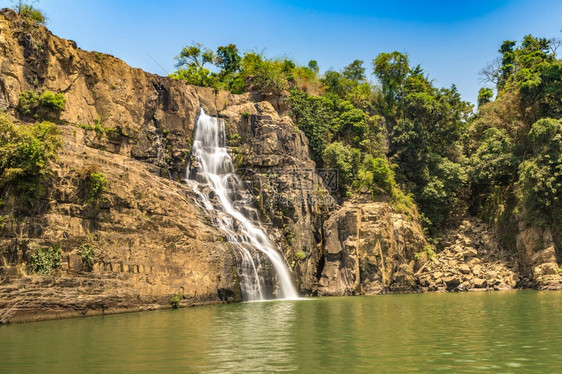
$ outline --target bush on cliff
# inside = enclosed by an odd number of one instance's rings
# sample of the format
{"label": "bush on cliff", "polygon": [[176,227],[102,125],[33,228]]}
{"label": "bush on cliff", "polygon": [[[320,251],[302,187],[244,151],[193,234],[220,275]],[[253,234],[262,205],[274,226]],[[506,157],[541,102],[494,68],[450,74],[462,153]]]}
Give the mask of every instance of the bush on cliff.
{"label": "bush on cliff", "polygon": [[43,122],[32,125],[15,125],[3,113],[0,117],[0,192],[1,196],[12,195],[23,207],[28,207],[43,197],[46,191],[45,185],[51,174],[48,166],[49,162],[55,160],[58,149],[62,146],[62,140],[59,128],[54,124],[47,122]]}
{"label": "bush on cliff", "polygon": [[35,8],[32,4],[37,2],[37,0],[33,1],[34,0],[12,0],[13,5],[14,4],[13,8],[19,16],[25,19],[41,24],[45,24],[46,20],[46,17],[41,10]]}
{"label": "bush on cliff", "polygon": [[81,257],[83,266],[85,271],[91,271],[93,270],[94,260],[94,247],[91,245],[86,244],[82,244],[81,247]]}
{"label": "bush on cliff", "polygon": [[284,58],[266,58],[263,54],[250,51],[241,55],[236,45],[230,44],[223,46],[219,46],[215,52],[199,43],[195,43],[183,48],[179,55],[175,57],[177,70],[170,76],[176,79],[186,81],[190,84],[206,87],[212,87],[218,90],[223,89],[236,93],[255,91],[265,94],[272,94],[281,95],[284,91],[292,87],[298,87],[306,91],[320,92],[320,83],[317,75],[317,71],[309,67],[300,66],[290,59]]}
{"label": "bush on cliff", "polygon": [[31,116],[36,118],[53,116],[58,117],[65,108],[66,103],[66,99],[63,93],[56,93],[46,90],[40,94],[30,91],[25,91],[21,92],[18,98],[18,106],[17,108],[20,113],[27,116]]}
{"label": "bush on cliff", "polygon": [[106,191],[108,182],[107,178],[104,174],[100,172],[97,165],[89,165],[84,168],[78,172],[82,181],[83,185],[86,190],[86,201],[91,204],[95,204],[104,200],[104,195]]}
{"label": "bush on cliff", "polygon": [[521,200],[529,215],[535,219],[539,217],[549,223],[562,219],[562,212],[560,211],[562,199],[562,121],[549,118],[545,118],[536,122],[532,127],[529,133],[530,155],[519,167],[519,178],[518,185],[521,189]]}
{"label": "bush on cliff", "polygon": [[37,249],[33,254],[32,253],[30,267],[33,273],[44,275],[49,275],[55,270],[59,268],[61,264],[61,245],[56,244],[49,247]]}
{"label": "bush on cliff", "polygon": [[483,76],[496,87],[496,98],[480,105],[479,112],[472,122],[466,148],[470,156],[469,173],[471,180],[471,192],[470,207],[473,213],[500,225],[513,225],[512,219],[523,220],[534,225],[549,225],[555,232],[562,225],[561,201],[562,195],[562,127],[560,118],[562,114],[562,61],[556,57],[556,41],[527,35],[520,43],[510,40],[503,42],[499,50],[499,61],[497,65],[491,64],[482,71]]}

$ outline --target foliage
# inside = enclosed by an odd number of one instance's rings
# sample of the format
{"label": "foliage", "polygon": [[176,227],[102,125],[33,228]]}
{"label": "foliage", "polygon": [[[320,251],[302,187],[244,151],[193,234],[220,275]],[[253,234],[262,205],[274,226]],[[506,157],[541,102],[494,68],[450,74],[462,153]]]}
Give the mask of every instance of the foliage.
{"label": "foliage", "polygon": [[63,93],[54,93],[48,90],[38,94],[32,91],[22,91],[18,98],[18,110],[21,114],[36,117],[42,117],[51,114],[58,115],[65,109],[66,99]]}
{"label": "foliage", "polygon": [[485,192],[487,187],[500,185],[505,186],[511,183],[513,180],[519,160],[515,157],[513,153],[515,145],[512,140],[504,129],[490,128],[485,131],[481,142],[479,146],[469,159],[469,173],[471,182],[473,186],[473,190],[477,192]]}
{"label": "foliage", "polygon": [[295,253],[295,259],[299,261],[304,261],[306,258],[306,253],[301,251],[299,251]]}
{"label": "foliage", "polygon": [[104,195],[106,191],[108,181],[105,175],[99,171],[98,165],[90,165],[79,171],[80,176],[85,183],[87,191],[87,203],[94,204],[104,199]]}
{"label": "foliage", "polygon": [[360,157],[360,151],[356,149],[337,141],[327,145],[323,152],[322,158],[325,167],[337,170],[339,186],[345,193],[355,178]]}
{"label": "foliage", "polygon": [[[560,202],[562,195],[562,150],[560,118],[562,114],[562,63],[556,56],[550,40],[527,35],[521,42],[506,41],[500,46],[498,63],[486,69],[486,74],[494,79],[498,93],[496,99],[481,105],[479,113],[471,123],[471,134],[467,144],[467,152],[470,158],[469,171],[471,182],[471,209],[486,219],[499,225],[513,225],[507,217],[513,216],[535,224],[549,224],[554,228],[562,222]],[[505,227],[499,230],[508,231]]]}
{"label": "foliage", "polygon": [[392,114],[402,97],[402,89],[407,77],[410,73],[409,59],[406,55],[395,51],[391,53],[380,53],[373,61],[374,74],[377,76],[382,86],[382,91],[386,106],[386,114]]}
{"label": "foliage", "polygon": [[493,97],[494,94],[492,89],[488,88],[482,88],[479,90],[478,97],[478,107],[482,106],[482,105],[487,103],[490,102]]}
{"label": "foliage", "polygon": [[[185,47],[176,58],[178,70],[171,75],[175,79],[184,80],[191,84],[219,89],[227,89],[234,93],[240,93],[252,91],[257,91],[263,93],[273,93],[279,95],[291,87],[298,87],[304,90],[319,91],[319,82],[317,76],[319,66],[313,64],[309,67],[299,66],[289,59],[268,59],[263,54],[250,51],[241,55],[236,45],[232,44],[221,46],[214,52],[198,43]],[[212,71],[211,63],[218,68],[218,72]]]}
{"label": "foliage", "polygon": [[185,297],[182,292],[179,293],[175,294],[171,297],[170,301],[170,305],[171,305],[173,309],[175,309],[179,308],[181,302]]}
{"label": "foliage", "polygon": [[383,157],[374,157],[368,154],[360,166],[357,176],[353,183],[355,192],[365,188],[376,198],[378,196],[384,196],[388,197],[390,203],[398,212],[406,214],[412,217],[417,217],[417,210],[413,198],[405,194],[398,186],[395,179],[395,174],[393,167],[387,159]]}
{"label": "foliage", "polygon": [[81,247],[81,257],[84,268],[87,271],[91,271],[93,270],[94,260],[93,258],[94,254],[94,247],[91,245],[86,244],[82,244]]}
{"label": "foliage", "polygon": [[0,190],[2,194],[11,193],[24,206],[29,206],[43,197],[46,191],[45,185],[50,175],[48,163],[56,158],[57,151],[62,145],[62,141],[59,128],[54,124],[47,122],[37,123],[33,125],[15,125],[4,115],[0,115]]}
{"label": "foliage", "polygon": [[37,250],[33,253],[31,257],[31,261],[30,265],[31,271],[38,274],[47,275],[51,274],[53,270],[59,269],[61,262],[61,245],[55,244],[50,247],[46,248],[42,248]]}
{"label": "foliage", "polygon": [[342,74],[347,79],[354,81],[358,81],[358,82],[366,80],[365,69],[363,66],[363,60],[354,60],[352,63],[345,67]]}
{"label": "foliage", "polygon": [[307,67],[315,73],[318,74],[319,72],[319,66],[317,61],[315,60],[310,60],[308,63]]}
{"label": "foliage", "polygon": [[414,256],[415,260],[420,260],[426,257],[427,259],[431,259],[435,257],[436,255],[433,245],[428,244],[423,247],[422,251],[414,253]]}
{"label": "foliage", "polygon": [[25,19],[41,24],[45,24],[46,18],[43,12],[33,6],[32,4],[37,2],[37,0],[33,1],[34,0],[11,0],[14,5],[14,9],[19,16]]}
{"label": "foliage", "polygon": [[471,109],[470,104],[463,101],[454,85],[449,89],[434,87],[419,66],[410,67],[408,56],[398,52],[380,54],[373,61],[374,73],[382,85],[382,96],[377,101],[376,108],[385,116],[389,138],[389,157],[398,165],[396,178],[411,191],[433,230],[449,221],[453,212],[462,211],[463,200],[461,199],[467,178],[466,173],[462,166],[463,159],[460,141]]}
{"label": "foliage", "polygon": [[291,106],[292,114],[296,124],[305,134],[309,140],[311,148],[316,159],[321,159],[325,148],[332,136],[330,126],[333,119],[333,103],[330,99],[323,97],[315,97],[299,90],[293,89],[289,101]]}
{"label": "foliage", "polygon": [[227,46],[218,46],[216,56],[215,63],[221,70],[221,75],[226,75],[231,74],[237,72],[240,68],[241,57],[237,48],[235,44],[230,44]]}
{"label": "foliage", "polygon": [[521,189],[521,200],[530,213],[538,213],[548,219],[550,214],[560,214],[560,203],[562,199],[562,121],[549,118],[545,118],[536,122],[532,127],[529,133],[530,149],[530,157],[521,163],[519,167],[519,179],[518,184]]}
{"label": "foliage", "polygon": [[533,123],[540,118],[546,117],[559,118],[562,114],[562,75],[562,61],[556,58],[555,52],[550,48],[552,41],[545,38],[538,38],[527,34],[519,46],[513,41],[505,41],[499,50],[501,57],[501,64],[498,68],[498,91],[504,91],[515,90],[521,94],[521,104],[527,107],[526,114],[529,124]]}

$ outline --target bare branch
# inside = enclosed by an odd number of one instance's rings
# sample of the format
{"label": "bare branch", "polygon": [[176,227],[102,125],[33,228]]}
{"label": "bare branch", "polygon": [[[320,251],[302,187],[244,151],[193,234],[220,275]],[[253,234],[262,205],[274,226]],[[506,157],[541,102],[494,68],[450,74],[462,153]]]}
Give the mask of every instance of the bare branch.
{"label": "bare branch", "polygon": [[497,87],[499,82],[501,62],[501,57],[497,57],[489,63],[479,72],[480,78],[480,83],[492,83]]}

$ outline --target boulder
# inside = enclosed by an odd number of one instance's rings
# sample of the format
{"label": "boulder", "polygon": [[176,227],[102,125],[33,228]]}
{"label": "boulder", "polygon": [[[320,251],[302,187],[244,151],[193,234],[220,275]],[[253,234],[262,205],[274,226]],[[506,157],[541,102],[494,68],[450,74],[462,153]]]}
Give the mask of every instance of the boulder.
{"label": "boulder", "polygon": [[480,278],[476,278],[473,280],[473,284],[475,288],[486,288],[488,283],[487,284],[487,280]]}
{"label": "boulder", "polygon": [[481,273],[482,269],[482,266],[480,265],[475,265],[472,270],[472,273],[476,276],[477,276]]}
{"label": "boulder", "polygon": [[461,264],[458,266],[458,270],[463,274],[470,274],[471,272],[471,271],[470,267],[466,264]]}
{"label": "boulder", "polygon": [[452,276],[448,276],[450,277],[444,277],[443,280],[446,286],[446,289],[450,291],[450,290],[454,290],[461,282],[461,281],[458,277]]}
{"label": "boulder", "polygon": [[466,249],[465,249],[463,253],[464,257],[468,258],[475,257],[479,254],[478,253],[476,249],[470,247]]}

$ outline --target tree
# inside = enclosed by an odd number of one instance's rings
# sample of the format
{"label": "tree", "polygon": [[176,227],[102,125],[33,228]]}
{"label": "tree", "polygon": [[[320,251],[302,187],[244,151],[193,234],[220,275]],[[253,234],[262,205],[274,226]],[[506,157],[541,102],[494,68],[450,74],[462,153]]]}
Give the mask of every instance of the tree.
{"label": "tree", "polygon": [[338,171],[339,188],[345,193],[355,178],[357,172],[358,162],[360,158],[360,151],[357,149],[336,141],[327,145],[323,152],[322,158],[324,162],[324,167],[335,169]]}
{"label": "tree", "polygon": [[522,191],[521,199],[531,215],[543,215],[547,219],[549,214],[556,214],[560,218],[562,214],[559,208],[562,200],[562,121],[549,118],[545,118],[536,122],[532,127],[529,133],[529,138],[531,149],[531,155],[519,167],[520,177],[518,183]]}
{"label": "tree", "polygon": [[310,68],[314,73],[318,74],[319,72],[319,66],[316,60],[310,60],[308,63],[308,68]]}
{"label": "tree", "polygon": [[193,45],[184,47],[178,56],[175,57],[178,70],[171,75],[173,78],[186,81],[190,84],[207,87],[214,85],[216,80],[209,70],[204,67],[206,64],[213,63],[214,59],[214,55],[213,51],[205,47],[199,43],[194,43]]}
{"label": "tree", "polygon": [[485,84],[489,83],[493,84],[496,89],[499,85],[501,62],[502,61],[500,57],[496,57],[482,69],[481,69],[479,73],[480,77],[480,81]]}
{"label": "tree", "polygon": [[205,47],[200,43],[194,43],[193,45],[184,47],[178,56],[174,57],[177,60],[176,67],[181,68],[188,68],[190,67],[203,68],[205,64],[209,63],[213,63],[214,59],[214,55],[213,51]]}
{"label": "tree", "polygon": [[479,107],[484,104],[490,102],[492,99],[494,94],[491,88],[480,88],[478,95],[478,105]]}
{"label": "tree", "polygon": [[11,0],[12,4],[13,4],[13,8],[16,12],[21,17],[40,24],[45,24],[46,18],[43,12],[33,6],[33,4],[37,3],[37,0]]}
{"label": "tree", "polygon": [[346,78],[353,81],[360,82],[365,80],[366,78],[365,73],[365,69],[363,66],[363,61],[361,60],[354,60],[353,62],[344,68],[343,75]]}
{"label": "tree", "polygon": [[239,54],[237,47],[233,43],[226,46],[218,46],[215,61],[215,65],[221,68],[221,74],[225,75],[234,73],[239,71],[240,67],[241,57]]}
{"label": "tree", "polygon": [[410,72],[409,60],[407,55],[395,51],[391,53],[380,53],[373,61],[373,65],[374,73],[378,78],[381,84],[384,97],[389,110],[393,111],[398,104],[399,99],[401,98],[402,88],[405,80]]}

